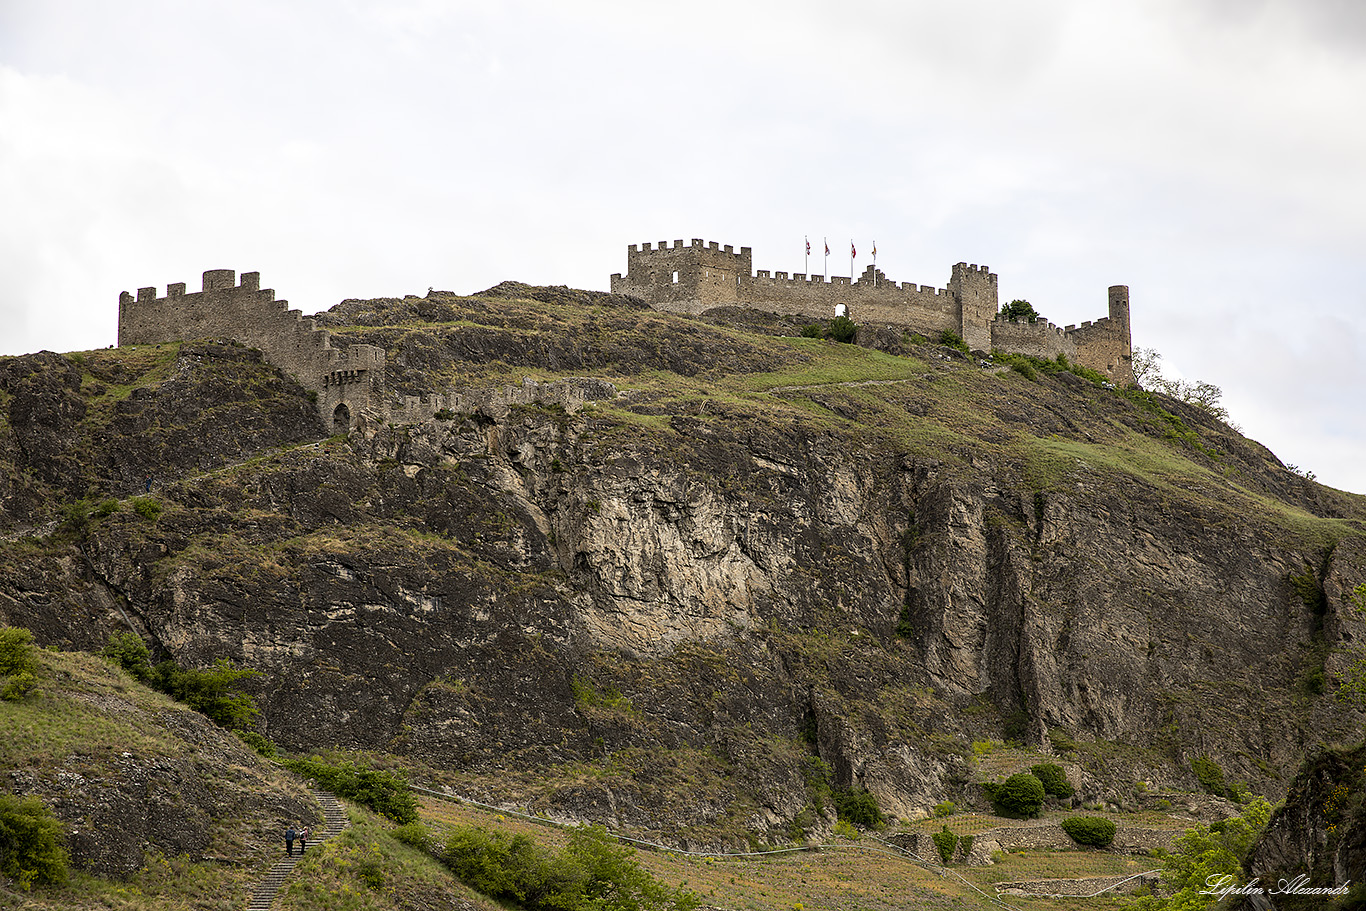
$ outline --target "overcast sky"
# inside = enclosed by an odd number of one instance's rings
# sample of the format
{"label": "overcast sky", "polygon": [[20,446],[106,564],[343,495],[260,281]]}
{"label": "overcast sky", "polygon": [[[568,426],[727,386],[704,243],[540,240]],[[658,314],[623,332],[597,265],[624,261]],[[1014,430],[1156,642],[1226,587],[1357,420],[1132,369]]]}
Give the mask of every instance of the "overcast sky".
{"label": "overcast sky", "polygon": [[196,291],[205,269],[250,270],[306,314],[350,298],[483,290],[505,279],[606,290],[632,242],[697,238],[753,248],[755,268],[804,272],[803,239],[832,247],[829,272],[847,275],[851,240],[863,271],[874,240],[888,278],[944,287],[953,262],[988,264],[1000,277],[1001,301],[1024,298],[1060,326],[1105,315],[1107,285],[1131,286],[1134,344],[1160,350],[1171,373],[1220,385],[1233,419],[1282,458],[1334,486],[1366,493],[1366,123],[1366,4],[1356,0],[956,0],[952,2],[518,2],[210,0],[0,0],[0,354],[91,349],[115,343],[118,292],[182,281]]}

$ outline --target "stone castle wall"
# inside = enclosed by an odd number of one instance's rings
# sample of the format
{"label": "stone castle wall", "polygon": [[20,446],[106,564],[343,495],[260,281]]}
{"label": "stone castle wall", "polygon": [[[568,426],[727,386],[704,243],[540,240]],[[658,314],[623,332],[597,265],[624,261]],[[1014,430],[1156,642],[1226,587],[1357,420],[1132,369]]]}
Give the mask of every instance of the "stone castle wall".
{"label": "stone castle wall", "polygon": [[840,307],[857,323],[902,328],[932,336],[946,329],[957,333],[973,350],[988,351],[995,349],[1053,359],[1059,355],[1101,372],[1119,385],[1133,383],[1128,292],[1125,286],[1111,287],[1108,317],[1062,329],[1046,321],[1015,323],[998,319],[998,277],[983,265],[955,263],[947,288],[892,281],[872,265],[857,279],[761,270],[752,274],[752,249],[692,239],[686,246],[682,240],[628,246],[628,273],[611,275],[611,292],[639,297],[658,309],[695,315],[717,306],[745,306],[782,315],[796,315],[810,319],[830,319]]}
{"label": "stone castle wall", "polygon": [[269,361],[318,395],[319,414],[326,424],[340,430],[348,429],[361,412],[379,407],[384,398],[385,351],[370,345],[333,346],[331,333],[317,328],[314,321],[276,298],[274,290],[259,288],[259,272],[244,273],[238,285],[235,270],[211,270],[203,273],[202,291],[186,293],[184,282],[169,284],[166,297],[157,297],[155,287],[139,288],[136,297],[125,291],[119,296],[119,346],[224,337],[261,349]]}
{"label": "stone castle wall", "polygon": [[616,397],[614,385],[594,378],[572,378],[543,384],[526,378],[520,386],[452,390],[420,396],[388,396],[386,388],[386,353],[379,347],[362,344],[334,346],[335,336],[275,297],[274,290],[259,288],[259,272],[244,273],[238,285],[234,270],[212,270],[204,273],[202,291],[186,293],[184,283],[169,284],[166,297],[158,297],[154,287],[140,288],[136,296],[124,291],[119,299],[119,346],[153,344],[202,338],[229,338],[262,351],[270,362],[316,394],[320,419],[335,432],[347,432],[365,414],[401,423],[420,423],[445,412],[464,413],[480,410],[493,416],[519,404],[559,405],[572,414],[587,401]]}

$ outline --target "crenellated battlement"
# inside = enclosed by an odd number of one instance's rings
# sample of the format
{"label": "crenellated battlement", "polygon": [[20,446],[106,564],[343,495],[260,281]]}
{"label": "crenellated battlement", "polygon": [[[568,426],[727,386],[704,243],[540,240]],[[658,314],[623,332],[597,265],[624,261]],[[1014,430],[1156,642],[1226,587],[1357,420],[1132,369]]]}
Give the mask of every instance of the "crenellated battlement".
{"label": "crenellated battlement", "polygon": [[628,272],[611,275],[611,291],[638,297],[660,310],[697,314],[717,306],[739,306],[814,319],[828,319],[841,307],[856,322],[902,327],[931,335],[950,329],[976,350],[988,351],[997,348],[1053,358],[1060,354],[1109,374],[1117,382],[1132,383],[1127,286],[1111,287],[1108,317],[1064,330],[1046,321],[1023,325],[997,319],[999,277],[985,265],[961,262],[952,265],[947,287],[891,280],[870,264],[859,278],[764,270],[753,272],[751,247],[734,248],[694,238],[686,244],[681,240],[627,246]]}
{"label": "crenellated battlement", "polygon": [[[1109,287],[1107,316],[1062,329],[1049,322],[1015,323],[998,318],[998,276],[985,265],[956,263],[946,287],[894,281],[870,264],[858,278],[752,269],[752,249],[694,238],[628,246],[628,273],[611,275],[611,291],[641,298],[661,310],[697,314],[716,306],[739,306],[814,319],[828,319],[840,311],[859,323],[899,328],[933,336],[946,329],[955,332],[975,350],[1001,349],[1052,358],[1059,354],[1103,372],[1117,383],[1133,383],[1128,287],[1120,285]],[[616,395],[600,381],[586,379],[492,390],[449,390],[422,396],[390,396],[387,391],[385,350],[371,345],[345,343],[261,286],[259,273],[219,269],[203,272],[200,292],[187,292],[185,282],[169,283],[162,297],[153,286],[119,294],[119,345],[157,344],[203,338],[228,338],[262,350],[268,360],[316,394],[320,418],[337,432],[349,431],[364,414],[401,421],[425,421],[443,411],[495,413],[516,404],[552,403],[574,411],[588,400]]]}

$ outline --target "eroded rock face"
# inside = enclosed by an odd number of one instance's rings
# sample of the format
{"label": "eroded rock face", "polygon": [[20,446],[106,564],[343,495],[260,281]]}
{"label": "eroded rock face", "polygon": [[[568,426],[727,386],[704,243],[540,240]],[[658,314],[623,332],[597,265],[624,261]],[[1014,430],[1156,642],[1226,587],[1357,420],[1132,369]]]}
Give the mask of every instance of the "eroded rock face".
{"label": "eroded rock face", "polygon": [[[1292,783],[1283,807],[1277,810],[1244,863],[1245,873],[1271,888],[1283,879],[1290,882],[1301,876],[1308,877],[1307,886],[1332,888],[1366,881],[1366,808],[1361,799],[1361,787],[1366,778],[1366,746],[1352,749],[1328,749],[1313,755]],[[1287,903],[1287,907],[1322,907],[1324,898],[1306,896],[1300,904]]]}
{"label": "eroded rock face", "polygon": [[[363,420],[348,438],[252,458],[268,440],[294,441],[307,400],[279,387],[280,405],[246,393],[272,373],[227,350],[186,362],[176,381],[238,376],[216,394],[267,412],[252,448],[164,455],[163,513],[153,521],[123,508],[93,523],[63,551],[31,556],[40,584],[9,559],[0,575],[0,612],[52,641],[86,644],[129,624],[184,664],[207,664],[223,656],[260,670],[264,732],[290,750],[337,747],[399,752],[498,798],[515,796],[554,812],[673,830],[679,842],[706,843],[730,819],[764,835],[822,822],[818,780],[871,789],[886,811],[907,815],[945,799],[969,801],[969,743],[1008,736],[1058,751],[1092,797],[1126,801],[1139,777],[1159,788],[1194,787],[1190,758],[1214,756],[1230,776],[1274,795],[1308,743],[1349,730],[1357,715],[1302,685],[1321,660],[1329,678],[1366,629],[1344,597],[1366,578],[1366,550],[1348,533],[1331,550],[1295,525],[1315,501],[1308,495],[1257,514],[1221,501],[1218,489],[1177,488],[1070,457],[1045,486],[983,442],[946,448],[870,446],[858,423],[877,419],[869,400],[836,388],[800,393],[835,417],[817,422],[790,408],[765,415],[717,400],[664,412],[624,398],[612,413],[524,407],[399,427]],[[1006,411],[1083,439],[1106,420],[1132,420],[1111,395],[1058,382]],[[1267,498],[1285,483],[1248,444],[1228,455]],[[934,403],[908,383],[878,393],[910,414],[933,413]],[[1325,597],[1311,604],[1288,579],[1304,574]],[[134,453],[140,433],[107,426]],[[65,594],[79,585],[102,595],[76,600]],[[979,370],[965,361],[935,370]],[[13,439],[39,438],[14,424]]]}

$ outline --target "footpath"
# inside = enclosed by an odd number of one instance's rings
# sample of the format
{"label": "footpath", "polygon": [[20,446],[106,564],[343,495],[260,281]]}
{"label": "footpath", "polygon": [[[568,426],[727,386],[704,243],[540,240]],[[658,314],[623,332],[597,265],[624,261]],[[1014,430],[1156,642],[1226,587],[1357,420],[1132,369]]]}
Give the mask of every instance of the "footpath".
{"label": "footpath", "polygon": [[[278,892],[298,862],[304,858],[299,854],[283,858],[275,864],[257,886],[247,906],[248,911],[270,911]],[[321,835],[314,835],[309,842],[310,846],[324,843],[344,830],[349,824],[349,820],[341,803],[333,794],[310,788],[310,792],[323,810],[325,827]]]}

